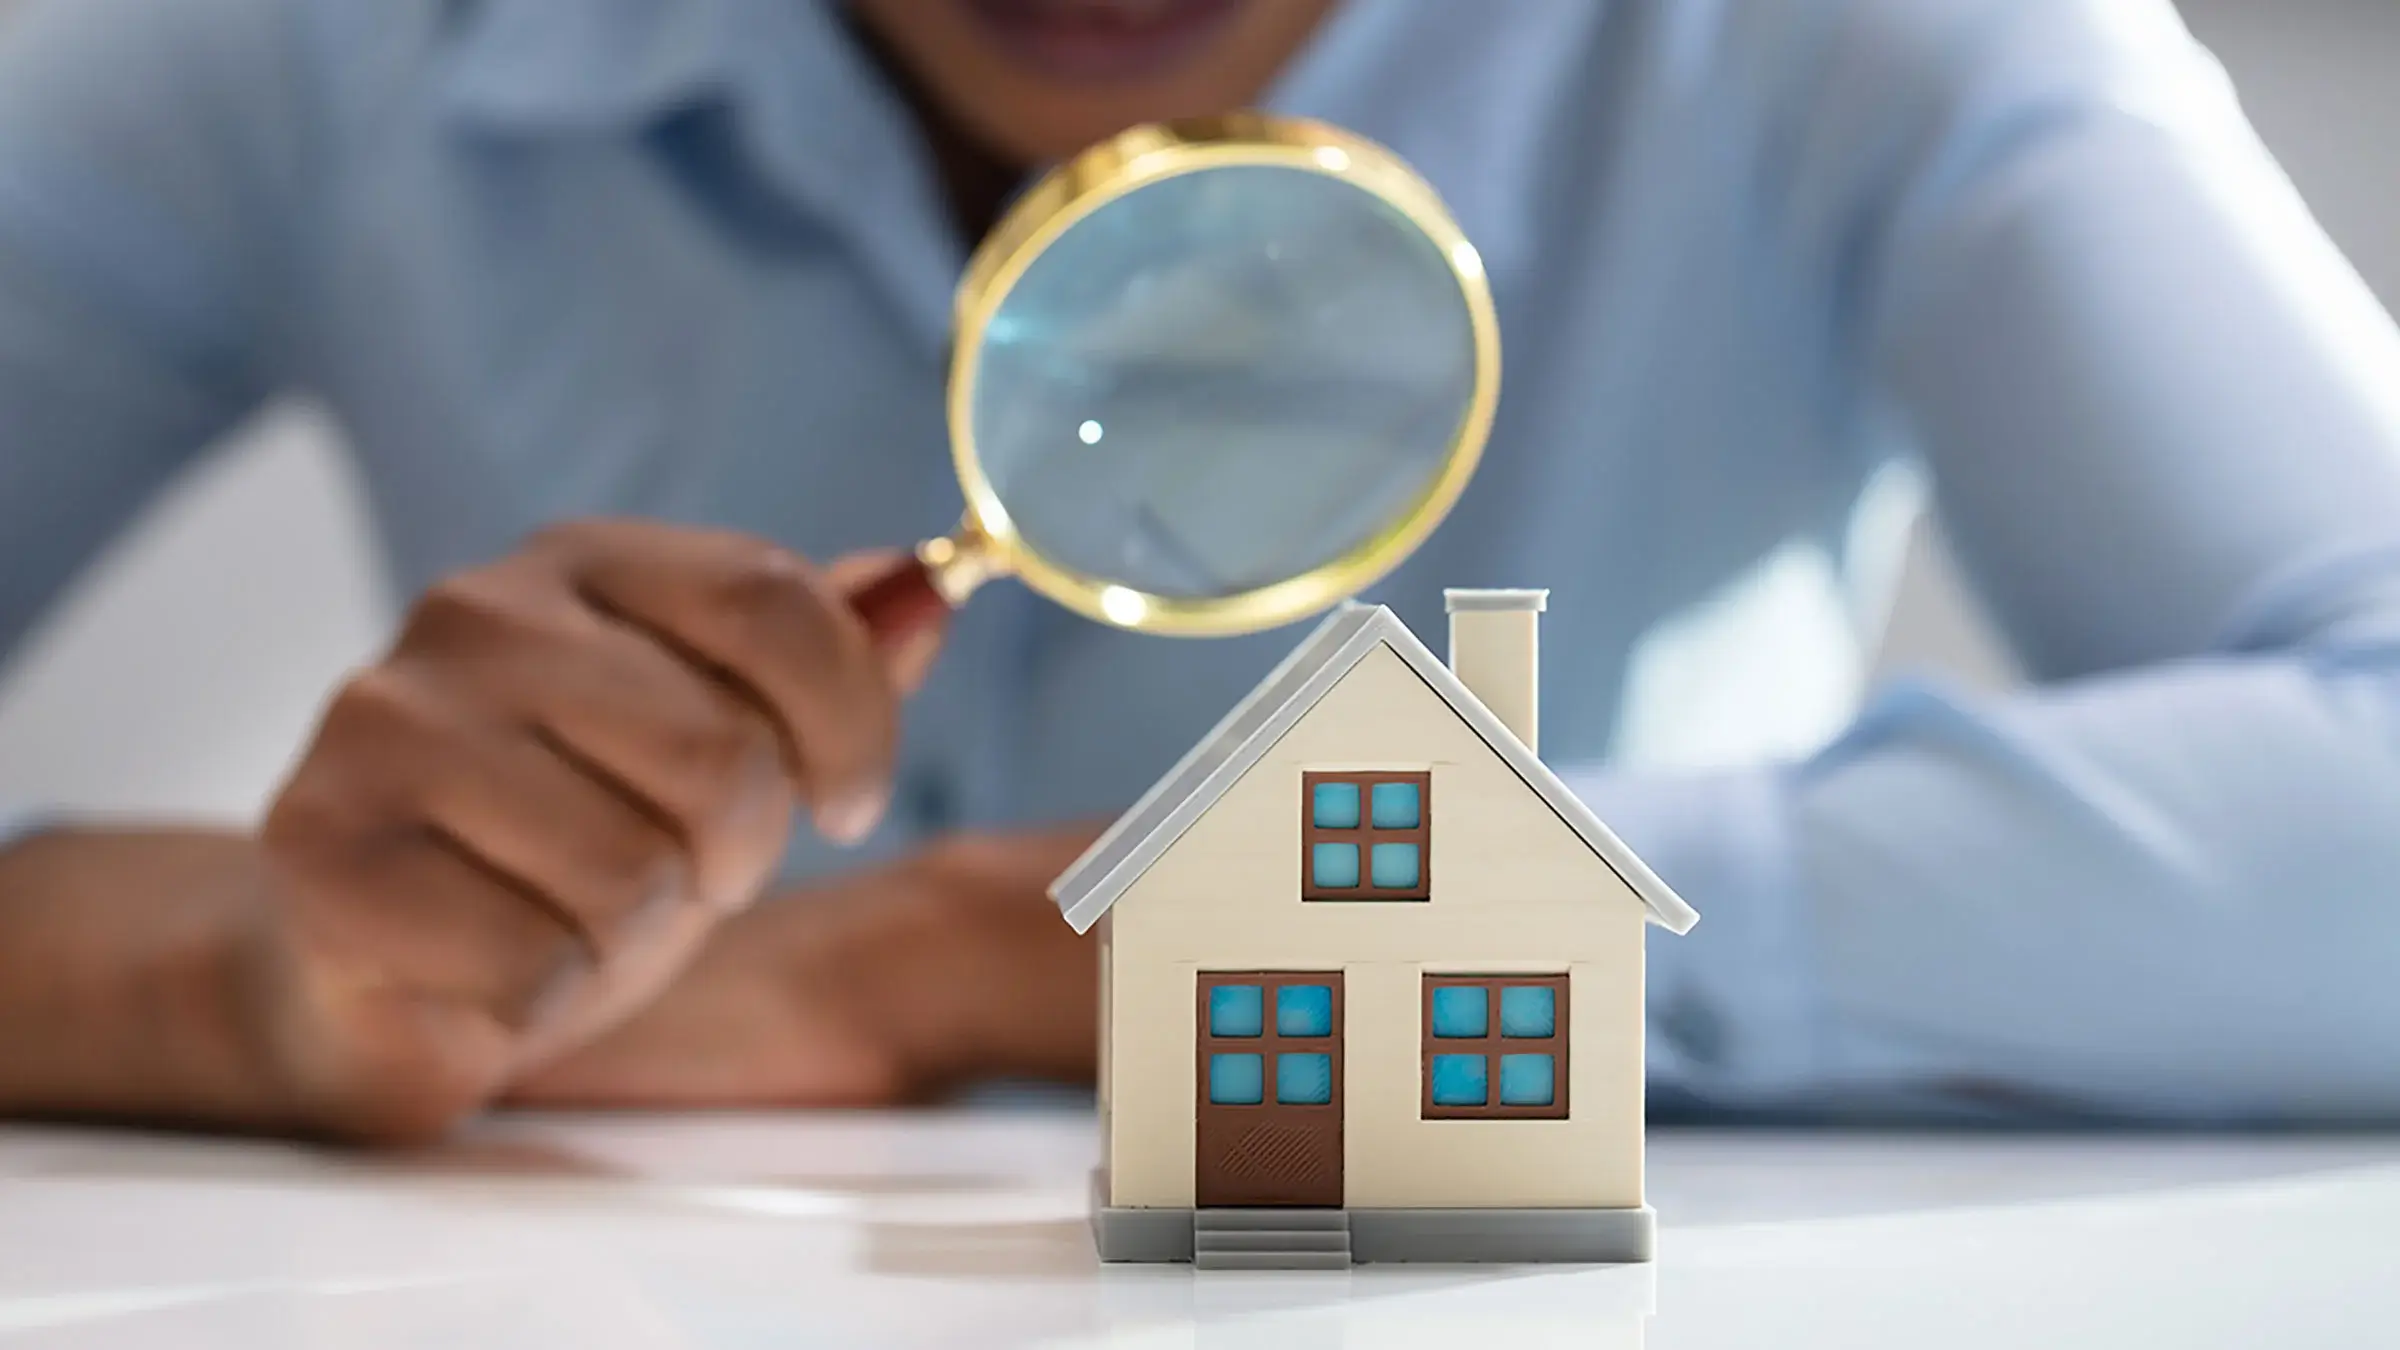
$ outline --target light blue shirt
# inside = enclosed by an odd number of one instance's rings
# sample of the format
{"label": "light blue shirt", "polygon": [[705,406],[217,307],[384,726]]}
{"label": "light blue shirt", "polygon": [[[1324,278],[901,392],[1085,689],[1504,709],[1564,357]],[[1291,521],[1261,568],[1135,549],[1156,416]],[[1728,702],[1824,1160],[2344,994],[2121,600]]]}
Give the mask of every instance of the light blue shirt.
{"label": "light blue shirt", "polygon": [[[1487,256],[1504,322],[1508,388],[1486,463],[1450,522],[1375,594],[1438,645],[1443,586],[1546,585],[1544,753],[1705,917],[1691,936],[1652,944],[1652,1065],[1659,1101],[1719,1110],[2038,1112],[2217,1122],[2400,1115],[2400,336],[2304,213],[2164,0],[1356,0],[1281,79],[1270,102],[1385,140],[1435,182]],[[797,0],[48,0],[0,27],[0,649],[15,641],[101,543],[217,434],[274,393],[307,391],[347,429],[400,587],[496,556],[546,520],[605,511],[738,526],[819,556],[919,540],[955,519],[940,400],[946,306],[963,255],[907,116],[822,4]],[[1113,814],[1172,763],[1299,635],[1200,643],[1117,634],[1003,587],[976,600],[911,720],[888,851],[934,830]],[[2019,696],[1861,687],[1913,491],[1925,489],[2038,687]],[[848,862],[808,843],[800,871]]]}

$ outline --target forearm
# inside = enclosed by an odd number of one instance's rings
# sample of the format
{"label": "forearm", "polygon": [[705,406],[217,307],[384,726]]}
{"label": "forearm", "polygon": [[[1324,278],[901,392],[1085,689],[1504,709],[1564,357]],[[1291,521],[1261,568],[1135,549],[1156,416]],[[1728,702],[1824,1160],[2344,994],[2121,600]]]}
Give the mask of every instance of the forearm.
{"label": "forearm", "polygon": [[1043,890],[1098,832],[1089,825],[1025,834],[954,837],[895,863],[830,879],[766,900],[718,930],[690,969],[652,1006],[610,1035],[510,1088],[506,1101],[538,1107],[862,1106],[937,1099],[990,1078],[1090,1083],[1096,1070],[1097,968],[1094,948],[1062,922]]}
{"label": "forearm", "polygon": [[2204,1122],[2400,1118],[2400,586],[2400,333],[2328,242],[2248,128],[2218,71],[2161,0],[1864,0],[1827,10],[1835,27],[1781,123],[1804,128],[1788,226],[1792,255],[1839,277],[1837,343],[1872,379],[1870,413],[1924,460],[1950,546],[2040,689],[2003,699],[1904,689],[1884,699],[1832,750],[1788,771],[1727,776],[1654,813],[1640,783],[1598,782],[1593,802],[1704,915],[1690,939],[1653,944],[1655,1060],[1670,1083],[1720,1104],[1861,1112],[1936,1107]]}
{"label": "forearm", "polygon": [[256,854],[246,837],[228,833],[152,831],[60,831],[32,837],[0,851],[0,1115],[81,1117],[156,1123],[249,1127],[270,1124],[275,1115],[237,974],[242,930],[254,920],[259,893]]}
{"label": "forearm", "polygon": [[1729,778],[1662,811],[1644,807],[1640,782],[1599,780],[1593,800],[1705,916],[1691,936],[1654,943],[1653,1020],[1661,1085],[1719,1105],[1857,1115],[1926,1111],[2090,1116],[2198,1123],[2388,1120],[2400,1115],[2400,867],[2400,651],[2331,643],[2301,654],[2206,659],[1991,701],[1907,690],[1888,698],[1832,750],[1788,772]]}

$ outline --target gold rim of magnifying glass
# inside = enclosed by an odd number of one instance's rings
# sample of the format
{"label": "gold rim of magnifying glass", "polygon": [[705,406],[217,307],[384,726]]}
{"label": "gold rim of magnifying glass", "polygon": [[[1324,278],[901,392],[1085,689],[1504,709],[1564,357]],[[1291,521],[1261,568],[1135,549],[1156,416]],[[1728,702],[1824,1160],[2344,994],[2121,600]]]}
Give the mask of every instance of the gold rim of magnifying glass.
{"label": "gold rim of magnifying glass", "polygon": [[[955,606],[990,579],[1011,574],[1068,609],[1110,625],[1168,635],[1199,636],[1252,632],[1296,621],[1356,595],[1397,566],[1441,523],[1472,477],[1494,417],[1499,389],[1499,325],[1481,258],[1429,184],[1384,147],[1341,129],[1307,120],[1246,113],[1211,119],[1136,127],[1084,153],[1043,178],[1011,209],[973,256],[958,290],[948,403],[954,463],[968,504],[960,531],[919,549],[939,591]],[[1237,595],[1203,598],[1160,596],[1058,566],[1025,545],[982,467],[974,438],[972,408],[984,331],[1025,271],[1059,236],[1092,212],[1146,185],[1199,170],[1249,165],[1289,167],[1346,180],[1385,202],[1425,234],[1444,256],[1467,306],[1476,354],[1475,384],[1442,470],[1411,509],[1352,551],[1306,574]]]}

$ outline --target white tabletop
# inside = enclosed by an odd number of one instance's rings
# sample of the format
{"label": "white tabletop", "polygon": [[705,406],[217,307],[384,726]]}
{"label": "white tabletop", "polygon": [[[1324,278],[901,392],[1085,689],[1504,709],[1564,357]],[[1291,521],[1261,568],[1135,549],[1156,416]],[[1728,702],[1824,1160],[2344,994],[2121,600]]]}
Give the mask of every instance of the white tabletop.
{"label": "white tabletop", "polygon": [[588,1350],[793,1346],[1382,1346],[1493,1350],[1552,1345],[1941,1347],[2376,1346],[2400,1345],[2400,1137],[2284,1139],[1668,1134],[1654,1137],[1649,1178],[1663,1226],[1658,1264],[1623,1268],[1364,1268],[1345,1274],[1260,1274],[1097,1266],[1083,1218],[1093,1125],[1081,1112],[1046,1110],[946,1114],[497,1120],[433,1154],[381,1159],[262,1143],[0,1128],[0,1347],[571,1347]]}

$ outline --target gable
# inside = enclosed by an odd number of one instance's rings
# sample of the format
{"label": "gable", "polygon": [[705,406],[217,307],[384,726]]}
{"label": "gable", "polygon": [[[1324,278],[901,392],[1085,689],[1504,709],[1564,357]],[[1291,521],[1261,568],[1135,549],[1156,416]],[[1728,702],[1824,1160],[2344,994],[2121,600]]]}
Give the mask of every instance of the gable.
{"label": "gable", "polygon": [[[1121,917],[1147,931],[1180,926],[1169,910],[1198,909],[1193,921],[1213,929],[1237,919],[1260,930],[1285,931],[1292,909],[1305,908],[1326,925],[1373,916],[1414,926],[1435,921],[1491,924],[1503,912],[1591,913],[1596,905],[1638,917],[1642,900],[1544,801],[1398,657],[1386,649],[1370,653],[1272,745],[1135,881]],[[1431,900],[1300,902],[1308,807],[1302,776],[1309,771],[1431,770],[1425,809]]]}
{"label": "gable", "polygon": [[[1428,724],[1439,725],[1442,715],[1485,747],[1637,897],[1650,921],[1681,934],[1698,916],[1645,865],[1387,609],[1347,606],[1330,617],[1079,859],[1050,889],[1069,924],[1084,932],[1141,877],[1182,834],[1202,818],[1363,662],[1391,660],[1441,705]],[[1413,713],[1391,726],[1416,725]]]}
{"label": "gable", "polygon": [[[1553,810],[1387,646],[1368,654],[1283,736],[1218,804],[1218,810],[1235,810],[1237,796],[1245,819],[1258,810],[1251,795],[1287,817],[1292,839],[1286,865],[1295,870],[1302,864],[1299,836],[1309,817],[1302,776],[1309,771],[1431,770],[1423,811],[1429,826],[1429,874],[1435,901],[1456,900],[1469,893],[1456,883],[1498,881],[1514,870],[1511,859],[1538,860],[1551,888],[1565,883],[1582,899],[1602,894],[1639,904]],[[1495,903],[1536,898],[1521,888],[1494,897]]]}

